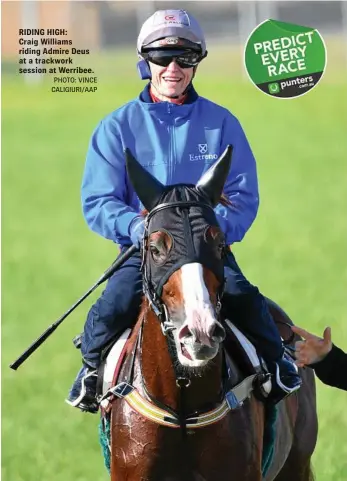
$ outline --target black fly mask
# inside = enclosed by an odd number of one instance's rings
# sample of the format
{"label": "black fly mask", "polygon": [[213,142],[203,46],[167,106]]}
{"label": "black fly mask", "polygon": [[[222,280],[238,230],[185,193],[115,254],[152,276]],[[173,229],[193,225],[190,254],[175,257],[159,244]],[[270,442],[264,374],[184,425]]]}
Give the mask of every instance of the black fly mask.
{"label": "black fly mask", "polygon": [[[199,263],[213,272],[222,287],[224,283],[224,270],[223,257],[225,246],[224,237],[219,228],[214,209],[219,202],[226,179],[230,169],[232,148],[229,146],[220,158],[202,177],[196,186],[190,185],[183,185],[163,186],[137,162],[127,149],[126,154],[127,167],[130,179],[142,203],[149,213],[146,219],[146,229],[143,247],[143,259],[144,291],[152,305],[157,315],[162,313],[162,304],[160,300],[163,287],[173,273],[184,265],[191,263]],[[164,232],[171,238],[170,251],[163,262],[155,262],[148,251],[147,240],[153,233],[159,231]]]}
{"label": "black fly mask", "polygon": [[203,195],[193,186],[174,186],[164,194],[158,206],[151,210],[147,218],[146,236],[150,237],[152,233],[159,231],[164,232],[171,237],[171,249],[163,265],[151,261],[150,256],[146,256],[146,271],[152,287],[156,295],[160,297],[162,293],[162,288],[174,272],[186,264],[195,262],[201,264],[213,272],[222,285],[224,277],[223,265],[214,253],[212,244],[209,237],[209,231],[211,226],[219,228],[214,211],[211,205]]}

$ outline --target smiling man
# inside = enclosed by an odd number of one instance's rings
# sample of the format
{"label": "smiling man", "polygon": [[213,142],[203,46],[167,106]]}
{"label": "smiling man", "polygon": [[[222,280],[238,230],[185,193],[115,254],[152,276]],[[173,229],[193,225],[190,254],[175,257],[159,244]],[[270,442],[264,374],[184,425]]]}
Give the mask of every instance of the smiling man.
{"label": "smiling man", "polygon": [[[224,189],[226,201],[214,208],[225,242],[229,245],[242,240],[256,217],[259,203],[256,163],[245,134],[237,118],[226,109],[198,95],[192,83],[199,64],[207,55],[205,37],[196,19],[184,10],[162,10],[154,13],[143,25],[137,41],[138,69],[141,79],[150,81],[138,97],[106,116],[96,127],[90,142],[82,185],[82,202],[85,219],[92,230],[121,246],[121,252],[132,244],[140,247],[144,234],[144,219],[141,213],[143,207],[130,182],[126,171],[124,151],[127,147],[145,169],[164,185],[184,183],[195,184],[224,151],[229,144],[233,146],[232,166]],[[66,401],[84,411],[95,412],[99,409],[96,397],[96,376],[103,348],[126,328],[133,326],[139,311],[142,294],[141,256],[140,252],[129,259],[109,280],[105,290],[89,312],[82,337],[83,363]],[[257,288],[246,280],[230,250],[225,258],[224,275],[226,279],[223,306],[227,314],[233,313],[233,320],[255,343],[259,353],[263,356],[276,381],[272,396],[273,403],[300,388],[301,382],[294,364],[285,358],[283,345],[264,298]]]}
{"label": "smiling man", "polygon": [[[202,53],[201,46],[194,43],[189,40],[175,37],[169,37],[161,40],[152,42],[141,49],[141,56],[145,61],[146,65],[140,63],[139,67],[150,68],[151,76],[151,85],[150,92],[152,97],[157,100],[164,101],[175,101],[175,103],[184,103],[187,88],[190,84],[194,75],[195,69],[200,61],[206,56],[207,52]],[[142,41],[140,36],[139,43]]]}

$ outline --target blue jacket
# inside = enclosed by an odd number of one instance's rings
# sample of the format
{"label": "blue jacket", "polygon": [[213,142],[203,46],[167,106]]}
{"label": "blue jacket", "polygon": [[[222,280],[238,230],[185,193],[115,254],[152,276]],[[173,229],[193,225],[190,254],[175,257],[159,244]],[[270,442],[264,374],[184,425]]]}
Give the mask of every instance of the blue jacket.
{"label": "blue jacket", "polygon": [[96,128],[91,138],[87,155],[82,185],[82,205],[85,218],[90,228],[102,236],[122,245],[131,243],[128,230],[131,222],[143,208],[127,176],[125,165],[124,150],[127,146],[139,162],[164,185],[179,183],[196,183],[202,175],[224,150],[229,143],[234,147],[230,173],[224,188],[224,193],[234,204],[230,207],[225,207],[219,204],[215,210],[228,244],[241,241],[255,219],[259,204],[257,174],[255,160],[248,142],[239,122],[228,110],[198,95],[191,86],[187,100],[182,106],[166,102],[153,103],[149,94],[148,84],[140,96],[114,111],[103,119]]}

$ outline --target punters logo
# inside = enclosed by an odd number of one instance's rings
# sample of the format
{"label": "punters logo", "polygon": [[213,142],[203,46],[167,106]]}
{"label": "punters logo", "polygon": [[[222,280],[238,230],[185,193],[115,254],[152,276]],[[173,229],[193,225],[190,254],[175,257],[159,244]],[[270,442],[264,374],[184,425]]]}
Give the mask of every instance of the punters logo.
{"label": "punters logo", "polygon": [[251,80],[261,91],[273,97],[284,98],[292,98],[301,96],[316,86],[324,74],[327,60],[326,48],[323,38],[317,30],[310,27],[306,27],[274,20],[267,20],[255,28],[247,40],[244,52],[244,62],[246,70]]}

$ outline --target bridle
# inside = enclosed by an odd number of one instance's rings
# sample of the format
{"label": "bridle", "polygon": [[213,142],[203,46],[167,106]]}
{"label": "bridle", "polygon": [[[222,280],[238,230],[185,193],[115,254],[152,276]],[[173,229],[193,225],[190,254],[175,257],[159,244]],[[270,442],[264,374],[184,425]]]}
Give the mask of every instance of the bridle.
{"label": "bridle", "polygon": [[[214,211],[213,207],[207,203],[195,201],[177,201],[171,202],[161,203],[152,209],[147,216],[145,222],[145,233],[142,245],[142,259],[141,268],[143,279],[143,292],[160,323],[162,332],[166,338],[169,352],[174,370],[176,379],[176,384],[179,389],[180,394],[179,399],[179,408],[177,414],[180,424],[182,434],[185,438],[187,431],[186,423],[185,402],[186,390],[191,384],[191,380],[186,376],[184,368],[176,360],[177,352],[176,354],[173,332],[177,327],[171,322],[167,307],[159,295],[158,296],[150,278],[147,267],[147,257],[149,254],[148,242],[149,234],[149,224],[151,219],[158,213],[164,210],[177,208],[182,209],[189,209],[192,207],[197,207]],[[216,295],[217,300],[215,307],[215,312],[218,320],[220,316],[221,306],[221,300],[224,288],[224,280]],[[143,384],[147,395],[153,402],[158,403],[152,397],[146,388],[143,379]]]}
{"label": "bridle", "polygon": [[[161,328],[164,335],[166,336],[176,328],[170,320],[168,310],[160,296],[158,296],[154,288],[148,273],[146,260],[149,250],[147,245],[149,236],[148,231],[149,223],[155,214],[166,209],[178,208],[181,209],[188,209],[195,206],[201,208],[208,209],[214,211],[213,207],[210,204],[196,201],[178,201],[174,202],[170,202],[162,203],[153,208],[147,216],[145,222],[145,233],[142,245],[142,257],[141,270],[143,278],[143,291],[150,305],[161,324]],[[215,309],[217,316],[219,319],[221,307],[221,300],[224,290],[225,283],[223,282],[218,291],[216,297],[217,299]]]}

